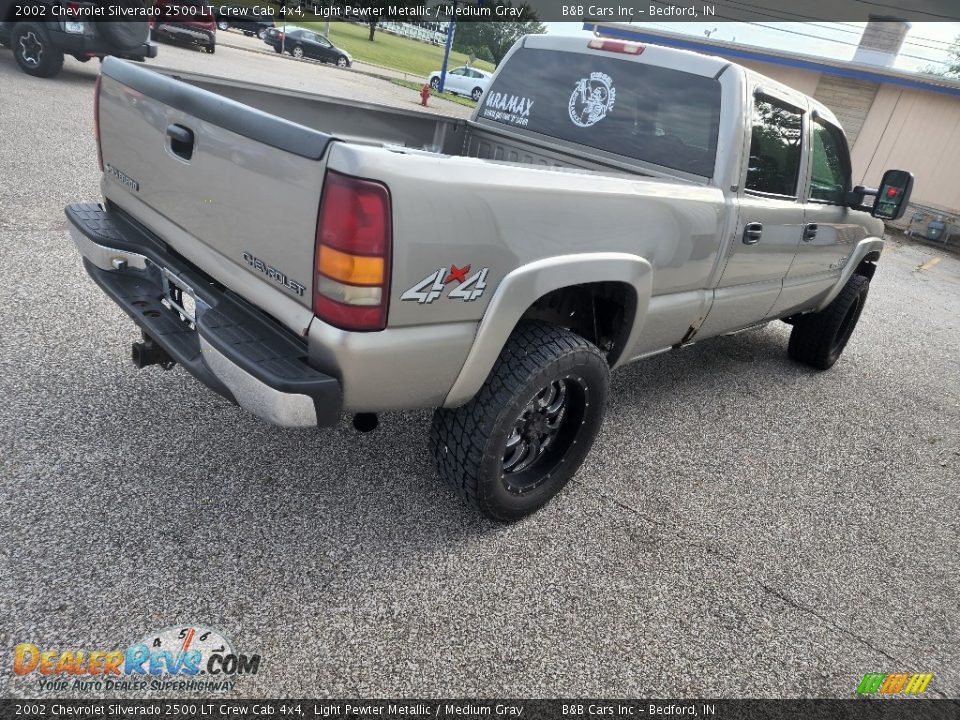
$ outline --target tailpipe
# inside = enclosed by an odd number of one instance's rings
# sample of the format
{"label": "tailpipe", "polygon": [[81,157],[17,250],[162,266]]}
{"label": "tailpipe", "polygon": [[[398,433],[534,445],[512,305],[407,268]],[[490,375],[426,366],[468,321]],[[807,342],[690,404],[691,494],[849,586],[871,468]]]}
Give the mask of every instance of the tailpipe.
{"label": "tailpipe", "polygon": [[379,423],[377,414],[373,413],[358,413],[353,416],[353,427],[358,431],[364,433],[369,433],[376,429]]}
{"label": "tailpipe", "polygon": [[131,359],[136,368],[142,369],[151,365],[159,365],[165,370],[170,369],[176,362],[158,345],[154,341],[150,336],[144,334],[142,342],[134,342],[131,347]]}

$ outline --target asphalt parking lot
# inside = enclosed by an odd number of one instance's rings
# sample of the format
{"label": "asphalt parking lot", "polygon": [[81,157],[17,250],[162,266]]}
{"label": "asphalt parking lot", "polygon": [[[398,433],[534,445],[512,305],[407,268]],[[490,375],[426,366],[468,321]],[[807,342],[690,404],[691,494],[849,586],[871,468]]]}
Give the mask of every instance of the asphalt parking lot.
{"label": "asphalt parking lot", "polygon": [[[921,271],[938,250],[896,242],[884,253],[861,323],[840,363],[828,373],[816,373],[787,361],[788,327],[778,323],[638,363],[614,374],[609,411],[600,439],[580,474],[550,506],[532,518],[509,527],[481,521],[442,485],[427,454],[428,412],[387,414],[376,432],[360,437],[347,425],[321,432],[274,429],[201,388],[181,369],[136,371],[127,360],[135,326],[87,278],[65,229],[64,204],[99,198],[91,99],[97,64],[69,61],[61,77],[45,81],[22,75],[5,49],[0,59],[0,439],[0,696],[41,697],[35,678],[14,677],[10,657],[18,642],[61,648],[121,648],[155,629],[193,621],[222,629],[239,649],[263,656],[259,674],[242,678],[228,696],[473,696],[850,697],[864,672],[933,672],[928,695],[960,697],[960,541],[960,261],[950,256]],[[414,93],[372,78],[221,47],[214,57],[163,45],[162,64],[380,101],[412,103]]]}

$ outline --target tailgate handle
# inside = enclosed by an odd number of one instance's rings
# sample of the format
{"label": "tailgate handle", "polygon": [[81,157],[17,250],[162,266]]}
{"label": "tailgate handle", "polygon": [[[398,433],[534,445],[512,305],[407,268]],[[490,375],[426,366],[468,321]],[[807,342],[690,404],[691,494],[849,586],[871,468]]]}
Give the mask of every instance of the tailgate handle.
{"label": "tailgate handle", "polygon": [[178,124],[170,124],[166,130],[166,134],[170,139],[170,149],[176,155],[186,160],[190,160],[193,152],[194,139],[194,135],[193,131],[186,127]]}

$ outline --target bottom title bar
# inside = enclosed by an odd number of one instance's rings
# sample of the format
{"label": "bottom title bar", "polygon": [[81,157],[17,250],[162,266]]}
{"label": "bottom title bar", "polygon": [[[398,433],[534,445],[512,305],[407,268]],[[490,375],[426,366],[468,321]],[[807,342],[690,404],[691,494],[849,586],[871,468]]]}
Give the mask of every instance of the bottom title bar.
{"label": "bottom title bar", "polygon": [[0,717],[30,720],[46,718],[135,718],[149,717],[191,720],[198,718],[373,718],[407,720],[434,718],[473,720],[496,718],[524,718],[528,720],[591,720],[637,718],[707,718],[714,720],[811,720],[822,718],[844,718],[850,720],[957,720],[960,716],[960,702],[949,700],[885,700],[867,699],[845,700],[438,700],[169,700],[0,700]]}

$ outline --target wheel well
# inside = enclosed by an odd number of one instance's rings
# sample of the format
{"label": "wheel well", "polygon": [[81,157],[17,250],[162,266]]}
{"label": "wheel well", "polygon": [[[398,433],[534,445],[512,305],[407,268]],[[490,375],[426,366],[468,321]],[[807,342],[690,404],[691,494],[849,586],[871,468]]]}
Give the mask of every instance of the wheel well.
{"label": "wheel well", "polygon": [[876,269],[876,263],[880,257],[880,251],[872,251],[865,256],[860,262],[855,270],[855,274],[864,276],[868,279],[872,279]]}
{"label": "wheel well", "polygon": [[539,299],[526,310],[521,319],[536,319],[566,328],[596,345],[606,355],[609,365],[614,364],[622,353],[632,326],[636,309],[636,292],[629,284],[620,282],[598,282],[571,286],[552,291]]}

